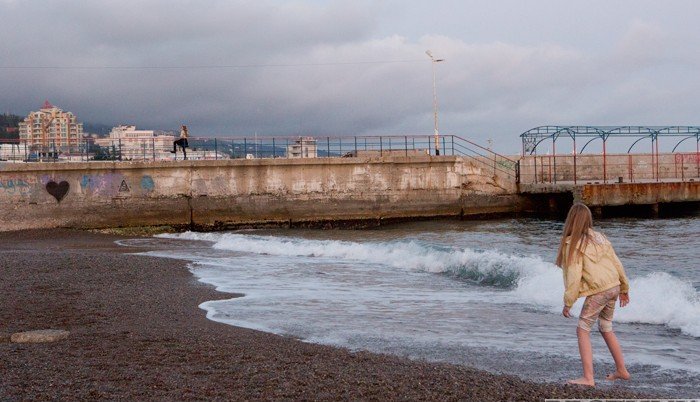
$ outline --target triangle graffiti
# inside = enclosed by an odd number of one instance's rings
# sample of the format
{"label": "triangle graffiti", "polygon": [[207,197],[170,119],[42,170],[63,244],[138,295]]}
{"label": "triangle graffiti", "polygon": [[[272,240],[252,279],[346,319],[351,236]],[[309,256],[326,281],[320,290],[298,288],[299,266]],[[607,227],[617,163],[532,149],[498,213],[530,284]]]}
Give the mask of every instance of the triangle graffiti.
{"label": "triangle graffiti", "polygon": [[128,192],[130,191],[129,187],[126,182],[125,180],[122,180],[121,184],[119,188],[119,192]]}

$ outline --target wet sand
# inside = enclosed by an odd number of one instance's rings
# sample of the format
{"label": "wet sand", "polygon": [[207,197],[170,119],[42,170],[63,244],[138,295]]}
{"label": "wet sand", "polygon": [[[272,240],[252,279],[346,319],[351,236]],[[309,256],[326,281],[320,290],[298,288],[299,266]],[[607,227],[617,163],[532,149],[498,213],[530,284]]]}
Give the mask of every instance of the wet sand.
{"label": "wet sand", "polygon": [[68,340],[45,344],[0,343],[0,400],[94,399],[163,400],[427,400],[521,401],[549,398],[630,398],[639,396],[624,389],[591,390],[570,386],[526,382],[515,377],[493,374],[461,366],[415,361],[404,358],[305,343],[297,340],[209,321],[197,306],[204,301],[231,297],[197,281],[181,261],[125,254],[136,250],[122,248],[114,244],[117,236],[65,230],[0,233],[0,334],[39,329],[61,329],[71,331]]}

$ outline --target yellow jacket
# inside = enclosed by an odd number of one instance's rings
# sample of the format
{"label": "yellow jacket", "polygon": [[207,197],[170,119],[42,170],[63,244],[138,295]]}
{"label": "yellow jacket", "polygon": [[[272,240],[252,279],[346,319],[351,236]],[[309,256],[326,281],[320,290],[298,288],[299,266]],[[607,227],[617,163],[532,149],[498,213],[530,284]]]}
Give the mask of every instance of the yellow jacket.
{"label": "yellow jacket", "polygon": [[[578,298],[598,293],[620,285],[620,293],[629,293],[629,283],[622,265],[615,253],[611,244],[605,236],[597,232],[590,230],[588,243],[583,250],[579,250],[574,255],[570,266],[564,264],[563,273],[565,286],[564,301],[565,306],[571,307]],[[567,257],[570,244],[570,237],[566,242],[564,257]]]}

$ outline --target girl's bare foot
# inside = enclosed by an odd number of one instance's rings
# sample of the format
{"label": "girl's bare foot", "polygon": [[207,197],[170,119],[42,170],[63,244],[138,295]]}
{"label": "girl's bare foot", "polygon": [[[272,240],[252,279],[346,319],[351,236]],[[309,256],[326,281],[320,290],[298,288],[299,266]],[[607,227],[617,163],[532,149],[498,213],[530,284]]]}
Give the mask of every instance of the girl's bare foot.
{"label": "girl's bare foot", "polygon": [[578,385],[582,385],[586,386],[595,387],[595,383],[593,379],[589,380],[583,377],[580,378],[567,381],[568,384]]}
{"label": "girl's bare foot", "polygon": [[610,381],[614,381],[620,379],[625,380],[629,380],[630,376],[629,372],[625,370],[624,372],[617,371],[606,376],[606,379]]}

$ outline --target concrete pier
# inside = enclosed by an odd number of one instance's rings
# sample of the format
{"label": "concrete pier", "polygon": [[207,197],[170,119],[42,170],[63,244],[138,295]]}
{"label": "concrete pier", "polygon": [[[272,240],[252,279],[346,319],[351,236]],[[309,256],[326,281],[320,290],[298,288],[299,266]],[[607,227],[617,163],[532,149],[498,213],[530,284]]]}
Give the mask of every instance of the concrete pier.
{"label": "concrete pier", "polygon": [[424,155],[406,157],[279,159],[155,162],[26,163],[0,163],[0,230],[61,227],[88,228],[170,225],[203,229],[235,227],[242,225],[280,224],[289,225],[324,222],[373,221],[441,216],[466,216],[479,214],[512,213],[518,210],[518,198],[515,182],[482,170],[475,161],[453,156],[432,157]]}
{"label": "concrete pier", "polygon": [[587,181],[546,183],[534,182],[524,183],[483,161],[470,157],[421,155],[399,156],[388,155],[345,158],[286,159],[282,158],[193,161],[48,163],[0,163],[0,231],[53,227],[93,228],[168,225],[203,230],[265,225],[304,226],[358,226],[375,225],[386,221],[447,216],[459,218],[524,213],[559,217],[575,201],[582,201],[602,215],[605,209],[641,206],[653,215],[676,203],[700,205],[700,180],[684,176],[679,180],[616,182]]}

